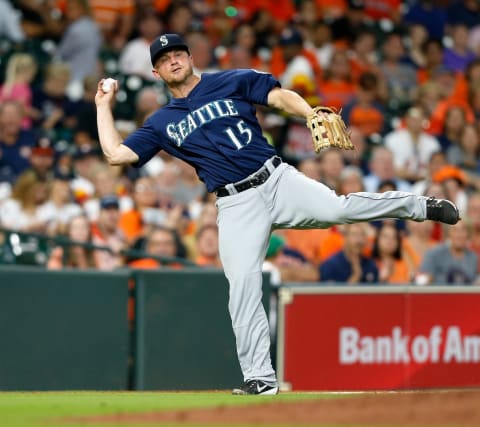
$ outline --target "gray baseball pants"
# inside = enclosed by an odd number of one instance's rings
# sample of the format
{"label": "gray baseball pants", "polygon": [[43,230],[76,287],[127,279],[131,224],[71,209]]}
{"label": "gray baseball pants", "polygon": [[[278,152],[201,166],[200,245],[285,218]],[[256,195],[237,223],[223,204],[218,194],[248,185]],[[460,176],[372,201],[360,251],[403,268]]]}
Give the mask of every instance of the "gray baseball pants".
{"label": "gray baseball pants", "polygon": [[229,282],[229,310],[236,339],[237,352],[244,380],[259,379],[272,386],[277,384],[276,376],[271,364],[269,327],[267,318],[262,302],[262,266],[268,245],[271,230],[277,228],[326,228],[332,225],[390,218],[407,219],[422,221],[426,219],[426,198],[405,192],[391,191],[383,193],[372,193],[362,192],[339,196],[325,185],[309,178],[290,165],[283,163],[273,170],[268,160],[266,164],[272,174],[264,184],[236,194],[217,199],[219,236],[219,251],[225,274]]}

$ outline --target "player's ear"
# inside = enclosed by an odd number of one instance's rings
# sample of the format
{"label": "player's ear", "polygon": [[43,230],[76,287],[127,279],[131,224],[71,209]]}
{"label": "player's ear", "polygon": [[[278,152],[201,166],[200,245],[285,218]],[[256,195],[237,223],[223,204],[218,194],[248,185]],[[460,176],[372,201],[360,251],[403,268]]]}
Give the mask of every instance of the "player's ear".
{"label": "player's ear", "polygon": [[152,74],[155,78],[159,79],[161,78],[158,72],[154,67],[152,70]]}

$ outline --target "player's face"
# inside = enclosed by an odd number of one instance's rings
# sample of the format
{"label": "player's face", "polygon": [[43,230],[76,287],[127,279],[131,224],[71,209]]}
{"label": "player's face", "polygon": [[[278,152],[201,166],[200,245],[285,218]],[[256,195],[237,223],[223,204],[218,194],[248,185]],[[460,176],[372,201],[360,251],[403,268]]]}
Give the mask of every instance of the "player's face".
{"label": "player's face", "polygon": [[193,73],[193,66],[191,56],[185,50],[172,50],[160,56],[157,60],[153,71],[154,75],[164,80],[167,85],[176,85],[184,83]]}

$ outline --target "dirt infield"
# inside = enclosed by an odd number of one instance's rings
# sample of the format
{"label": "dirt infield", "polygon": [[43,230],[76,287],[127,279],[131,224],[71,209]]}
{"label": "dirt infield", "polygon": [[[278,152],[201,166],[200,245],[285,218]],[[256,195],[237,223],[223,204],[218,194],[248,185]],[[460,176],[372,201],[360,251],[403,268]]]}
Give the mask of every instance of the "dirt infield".
{"label": "dirt infield", "polygon": [[251,425],[295,425],[320,425],[329,424],[355,426],[472,426],[480,426],[480,391],[474,390],[455,391],[371,393],[350,397],[289,402],[281,401],[272,401],[268,403],[260,403],[245,407],[220,407],[205,409],[182,410],[133,414],[122,414],[80,418],[84,422],[90,422],[150,424],[173,423],[183,424],[228,425],[234,424]]}

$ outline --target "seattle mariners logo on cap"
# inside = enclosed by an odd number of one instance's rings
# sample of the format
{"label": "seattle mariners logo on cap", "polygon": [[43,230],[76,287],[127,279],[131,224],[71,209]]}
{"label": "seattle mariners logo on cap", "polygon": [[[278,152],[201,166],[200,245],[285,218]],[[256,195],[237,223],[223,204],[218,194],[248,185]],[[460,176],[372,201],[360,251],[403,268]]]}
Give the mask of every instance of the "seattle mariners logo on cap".
{"label": "seattle mariners logo on cap", "polygon": [[150,52],[152,65],[154,65],[159,56],[164,53],[170,50],[176,49],[183,50],[189,52],[188,46],[184,40],[177,34],[163,34],[153,41],[150,47]]}

